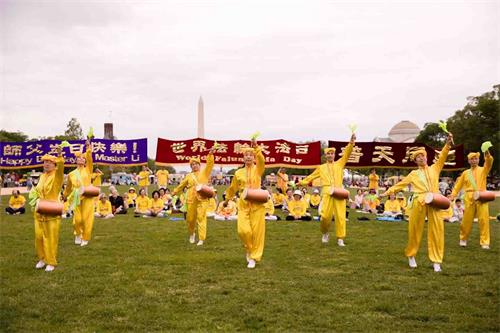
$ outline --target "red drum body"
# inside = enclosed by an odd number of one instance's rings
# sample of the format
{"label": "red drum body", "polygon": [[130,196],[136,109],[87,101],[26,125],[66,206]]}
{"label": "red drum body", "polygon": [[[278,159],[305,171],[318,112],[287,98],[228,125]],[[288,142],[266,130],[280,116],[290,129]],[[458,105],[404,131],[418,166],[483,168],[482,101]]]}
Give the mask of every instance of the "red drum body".
{"label": "red drum body", "polygon": [[494,192],[486,191],[475,191],[473,195],[473,199],[477,201],[483,202],[487,202],[494,201],[495,199],[495,194]]}
{"label": "red drum body", "polygon": [[447,209],[450,207],[451,203],[449,199],[442,195],[438,193],[430,193],[430,192],[426,194],[424,199],[425,203],[435,208],[440,209]]}
{"label": "red drum body", "polygon": [[331,190],[330,195],[337,199],[341,199],[341,200],[350,198],[349,197],[349,191],[345,189],[341,188],[337,188],[332,186]]}
{"label": "red drum body", "polygon": [[269,197],[269,192],[265,190],[257,189],[245,189],[242,194],[242,198],[248,201],[255,203],[265,203],[268,201]]}
{"label": "red drum body", "polygon": [[83,187],[82,194],[82,196],[87,197],[95,197],[99,196],[100,192],[100,188],[92,185],[87,186]]}
{"label": "red drum body", "polygon": [[63,211],[63,203],[52,201],[40,199],[37,203],[35,209],[36,212],[42,214],[46,215],[55,216],[62,215]]}
{"label": "red drum body", "polygon": [[215,196],[215,192],[213,188],[209,186],[205,185],[197,185],[196,187],[196,191],[201,197],[206,199],[211,198],[212,198]]}

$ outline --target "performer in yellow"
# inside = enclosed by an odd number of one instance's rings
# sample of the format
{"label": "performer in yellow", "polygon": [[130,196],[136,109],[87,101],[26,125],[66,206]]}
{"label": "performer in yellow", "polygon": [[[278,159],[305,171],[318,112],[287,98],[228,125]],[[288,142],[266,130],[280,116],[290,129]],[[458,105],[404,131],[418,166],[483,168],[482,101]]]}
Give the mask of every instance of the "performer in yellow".
{"label": "performer in yellow", "polygon": [[344,241],[346,234],[346,200],[333,198],[330,194],[332,187],[343,188],[343,183],[344,167],[353,149],[356,137],[353,133],[348,144],[345,149],[342,157],[338,161],[334,162],[335,156],[335,148],[324,148],[326,162],[317,168],[312,174],[300,181],[300,185],[306,185],[318,178],[321,178],[322,193],[320,219],[320,229],[323,235],[322,242],[329,243],[329,231],[333,214],[335,217],[335,227],[338,246],[345,246]]}
{"label": "performer in yellow", "polygon": [[146,193],[148,193],[148,186],[150,185],[149,176],[153,172],[145,165],[142,166],[142,170],[138,175],[138,186],[146,189]]}
{"label": "performer in yellow", "polygon": [[487,202],[474,201],[473,197],[474,191],[486,191],[487,176],[491,169],[493,164],[493,158],[487,149],[484,153],[484,158],[485,162],[483,167],[479,167],[479,163],[480,153],[472,153],[468,154],[468,161],[471,167],[470,169],[464,171],[457,179],[451,195],[453,198],[457,196],[461,189],[465,190],[464,200],[465,206],[462,222],[460,226],[460,239],[459,244],[463,247],[467,246],[467,242],[472,228],[473,219],[477,216],[478,220],[480,235],[480,244],[483,249],[489,249],[490,241],[489,218],[489,207]]}
{"label": "performer in yellow", "polygon": [[[61,216],[53,216],[34,212],[35,246],[36,252],[39,260],[35,267],[40,269],[46,266],[45,271],[49,272],[54,270],[57,265],[57,256],[60,224],[61,220]],[[42,156],[43,166],[43,173],[40,177],[37,186],[30,191],[30,201],[32,200],[32,206],[35,206],[38,199],[54,201],[60,202],[60,193],[62,188],[64,177],[64,159],[62,156],[62,150],[59,146],[58,151],[58,157],[47,155]]]}
{"label": "performer in yellow", "polygon": [[94,198],[81,197],[80,188],[91,185],[91,178],[93,167],[92,150],[88,139],[86,142],[86,150],[85,154],[79,152],[75,152],[77,168],[69,173],[67,179],[67,185],[63,195],[71,202],[71,208],[74,212],[73,221],[75,240],[75,244],[82,246],[86,246],[90,240],[94,221]]}
{"label": "performer in yellow", "polygon": [[[262,258],[264,248],[265,232],[265,214],[266,212],[264,204],[251,202],[240,197],[238,201],[238,213],[237,224],[238,234],[246,249],[247,267],[252,269]],[[260,189],[261,185],[261,178],[265,169],[265,159],[260,148],[257,144],[255,140],[252,140],[252,147],[242,149],[243,157],[245,166],[237,170],[235,173],[230,186],[226,191],[226,199],[234,197],[237,192],[241,193],[246,189]]]}
{"label": "performer in yellow", "polygon": [[165,169],[161,169],[156,172],[157,182],[158,189],[159,188],[165,188],[168,186],[168,182],[169,172]]}
{"label": "performer in yellow", "polygon": [[369,179],[369,184],[368,189],[370,190],[374,189],[377,193],[378,190],[378,187],[379,177],[376,173],[376,170],[372,168],[368,177]]}
{"label": "performer in yellow", "polygon": [[407,186],[411,184],[413,189],[413,201],[408,203],[410,211],[408,230],[408,244],[405,250],[405,254],[408,258],[410,268],[417,268],[415,257],[419,249],[426,216],[428,220],[428,256],[431,261],[435,272],[440,272],[444,253],[444,224],[442,219],[440,210],[424,203],[425,193],[439,193],[438,182],[439,184],[439,175],[446,161],[452,139],[452,135],[450,133],[437,161],[429,167],[427,164],[427,155],[425,150],[417,150],[412,155],[412,159],[416,162],[418,169],[412,171],[398,183],[388,189],[381,197],[404,190]]}
{"label": "performer in yellow", "polygon": [[102,185],[102,177],[103,173],[100,169],[96,168],[94,172],[92,173],[91,177],[92,181],[92,185],[99,187]]}
{"label": "performer in yellow", "polygon": [[207,161],[205,167],[201,170],[201,162],[200,158],[191,158],[190,165],[192,172],[186,175],[179,185],[174,189],[173,194],[176,195],[182,193],[185,188],[188,190],[187,197],[187,212],[186,219],[189,235],[189,242],[193,244],[196,238],[195,229],[197,224],[199,242],[196,244],[199,246],[203,245],[206,239],[207,229],[207,213],[208,199],[201,197],[196,191],[196,186],[208,184],[214,164],[214,154],[213,156],[214,147],[212,147],[207,156]]}
{"label": "performer in yellow", "polygon": [[287,191],[289,178],[287,174],[286,173],[286,169],[284,168],[280,168],[277,173],[277,187],[281,189],[282,193],[286,193]]}

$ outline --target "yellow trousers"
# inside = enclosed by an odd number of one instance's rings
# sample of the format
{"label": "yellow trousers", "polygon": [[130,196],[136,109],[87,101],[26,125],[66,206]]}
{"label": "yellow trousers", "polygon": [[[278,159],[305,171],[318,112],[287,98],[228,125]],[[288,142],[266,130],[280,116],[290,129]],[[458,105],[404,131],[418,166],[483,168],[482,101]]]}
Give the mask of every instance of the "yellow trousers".
{"label": "yellow trousers", "polygon": [[259,204],[241,203],[238,208],[237,226],[238,234],[250,258],[260,262],[263,254],[265,237],[265,208],[263,204]]}
{"label": "yellow trousers", "polygon": [[61,217],[53,217],[47,218],[43,215],[39,214],[34,214],[35,234],[35,249],[39,260],[43,260],[47,265],[57,266],[57,257],[59,233]]}
{"label": "yellow trousers", "polygon": [[408,257],[415,257],[419,249],[425,222],[425,218],[427,215],[428,223],[428,256],[432,263],[442,263],[444,252],[444,223],[439,210],[414,200],[413,205],[410,212],[408,230],[408,243],[404,253]]}
{"label": "yellow trousers", "polygon": [[462,222],[460,226],[460,240],[468,240],[472,227],[473,219],[477,216],[478,220],[480,235],[480,244],[481,246],[490,244],[489,212],[489,207],[487,202],[485,203],[473,200],[467,200],[466,198],[465,202],[464,213]]}
{"label": "yellow trousers", "polygon": [[196,199],[192,202],[194,203],[189,203],[187,209],[186,219],[189,235],[191,235],[195,232],[195,228],[197,225],[199,241],[200,240],[204,241],[206,239],[207,229],[207,211],[208,201],[204,200],[200,201]]}
{"label": "yellow trousers", "polygon": [[330,194],[326,194],[322,195],[320,218],[320,229],[323,234],[328,232],[330,228],[332,217],[335,216],[335,225],[336,237],[340,239],[344,239],[346,235],[346,221],[345,217],[346,213],[346,202],[347,201],[333,198]]}
{"label": "yellow trousers", "polygon": [[89,241],[91,238],[94,220],[94,198],[82,198],[80,204],[75,208],[73,220],[74,234],[76,236],[81,236],[82,240]]}

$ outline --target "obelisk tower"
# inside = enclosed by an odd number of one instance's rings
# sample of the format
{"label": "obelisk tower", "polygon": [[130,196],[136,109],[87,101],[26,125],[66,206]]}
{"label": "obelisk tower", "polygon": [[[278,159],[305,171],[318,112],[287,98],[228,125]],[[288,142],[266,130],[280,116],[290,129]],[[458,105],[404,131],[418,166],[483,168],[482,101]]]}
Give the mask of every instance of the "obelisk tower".
{"label": "obelisk tower", "polygon": [[204,105],[202,97],[200,96],[198,103],[198,124],[197,137],[200,138],[204,138]]}

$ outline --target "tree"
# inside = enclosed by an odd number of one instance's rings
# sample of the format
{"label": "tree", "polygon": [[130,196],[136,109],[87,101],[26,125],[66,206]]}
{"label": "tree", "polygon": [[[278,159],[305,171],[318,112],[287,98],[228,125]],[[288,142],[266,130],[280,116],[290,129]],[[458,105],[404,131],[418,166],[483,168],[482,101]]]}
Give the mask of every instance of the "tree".
{"label": "tree", "polygon": [[23,133],[19,131],[15,132],[10,132],[2,129],[1,131],[0,129],[0,142],[24,142],[28,140],[28,136]]}
{"label": "tree", "polygon": [[57,140],[79,140],[84,139],[83,132],[81,127],[77,119],[75,118],[71,118],[67,125],[67,128],[63,135],[59,135],[55,136],[56,141]]}
{"label": "tree", "polygon": [[437,123],[430,122],[425,124],[423,130],[419,134],[415,140],[415,142],[423,143],[429,145],[429,146],[438,148],[443,146],[445,141],[446,141],[447,135],[439,126]]}

